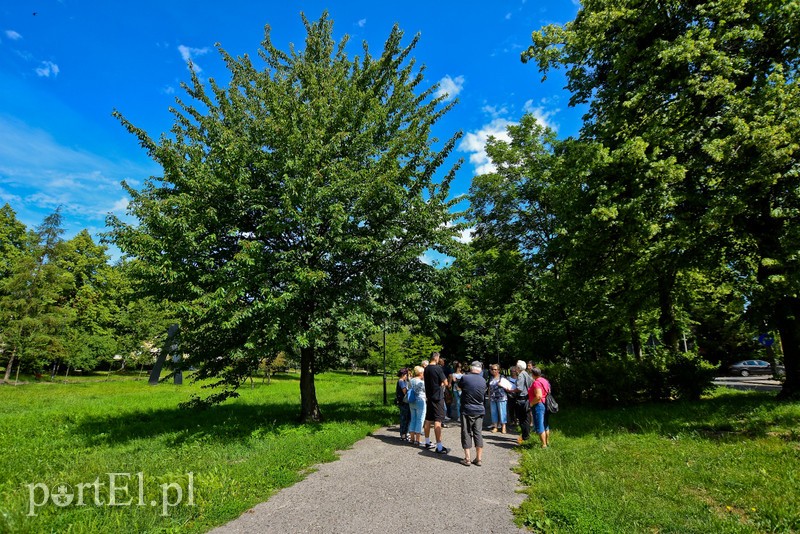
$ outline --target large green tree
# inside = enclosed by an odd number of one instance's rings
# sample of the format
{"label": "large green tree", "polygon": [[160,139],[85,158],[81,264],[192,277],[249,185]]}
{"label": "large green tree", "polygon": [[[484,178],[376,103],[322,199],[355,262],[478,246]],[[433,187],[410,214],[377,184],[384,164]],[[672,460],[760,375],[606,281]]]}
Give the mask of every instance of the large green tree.
{"label": "large green tree", "polygon": [[61,332],[74,318],[74,314],[66,304],[66,291],[72,280],[71,275],[59,266],[57,260],[58,251],[62,241],[61,214],[58,210],[46,218],[33,234],[28,235],[28,244],[9,258],[6,276],[0,278],[0,327],[4,352],[8,353],[5,380],[9,379],[12,368],[16,361],[18,374],[22,364],[28,365],[31,370],[39,371],[49,360],[63,355],[65,351]]}
{"label": "large green tree", "polygon": [[682,284],[695,269],[710,273],[723,266],[736,269],[748,293],[752,315],[777,327],[783,340],[787,377],[782,395],[800,395],[800,271],[797,260],[800,195],[800,82],[797,75],[800,64],[800,2],[760,0],[720,1],[586,0],[574,21],[562,25],[552,25],[533,33],[533,44],[523,55],[523,60],[534,59],[543,72],[565,66],[573,104],[589,104],[580,138],[600,143],[609,150],[618,168],[596,184],[602,191],[597,203],[632,246],[640,272],[650,272],[661,313],[659,322],[668,346],[675,348],[682,326],[679,299]]}
{"label": "large green tree", "polygon": [[254,370],[265,354],[299,351],[301,367],[301,415],[304,420],[320,419],[313,375],[322,365],[318,357],[345,332],[352,337],[375,331],[375,322],[416,301],[431,269],[420,260],[424,250],[450,241],[448,188],[454,168],[437,183],[435,176],[456,142],[456,135],[435,149],[430,127],[450,108],[432,95],[437,87],[422,88],[423,73],[409,57],[419,37],[402,46],[403,31],[393,28],[379,57],[372,56],[365,42],[362,57],[347,57],[347,36],[337,43],[332,39],[332,22],[325,13],[316,23],[303,18],[307,33],[305,47],[284,52],[273,46],[268,26],[259,56],[266,66],[258,68],[248,56],[235,58],[218,48],[232,77],[226,89],[209,79],[208,89],[194,73],[191,85],[183,85],[193,103],[179,101],[172,132],[157,140],[116,114],[165,171],[162,177],[151,178],[140,191],[127,187],[132,199],[129,212],[140,220],[137,226],[112,218],[113,238],[123,252],[141,259],[134,266],[153,294],[180,304],[181,345],[203,377],[218,377],[227,389],[211,397],[218,400],[235,393],[234,388]]}
{"label": "large green tree", "polygon": [[118,352],[119,348],[114,330],[115,316],[119,313],[115,302],[110,296],[111,284],[114,279],[111,273],[105,246],[96,244],[87,230],[82,230],[73,238],[63,242],[59,248],[55,263],[64,271],[70,274],[69,285],[65,288],[64,295],[67,305],[73,313],[75,318],[61,334],[66,351],[65,362],[73,368],[93,369],[103,362],[109,362]]}

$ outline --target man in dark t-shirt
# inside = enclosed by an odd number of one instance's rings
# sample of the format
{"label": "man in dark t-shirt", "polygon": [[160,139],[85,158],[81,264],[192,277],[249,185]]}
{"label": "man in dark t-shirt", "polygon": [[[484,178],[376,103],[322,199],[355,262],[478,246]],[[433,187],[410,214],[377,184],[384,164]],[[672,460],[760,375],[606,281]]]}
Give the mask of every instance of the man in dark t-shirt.
{"label": "man in dark t-shirt", "polygon": [[436,442],[435,453],[447,454],[448,449],[442,446],[442,427],[445,417],[445,406],[443,392],[443,387],[447,387],[448,381],[444,373],[443,369],[439,364],[439,353],[437,352],[431,356],[430,364],[426,367],[423,375],[426,397],[426,413],[424,426],[425,444],[426,450],[431,448],[430,437],[429,439],[431,423],[433,423]]}
{"label": "man in dark t-shirt", "polygon": [[[478,361],[473,361],[470,367],[470,372],[462,377],[458,384],[461,389],[461,440],[464,451],[464,459],[460,462],[466,466],[473,464],[477,466],[482,466],[482,454],[483,446],[482,429],[485,412],[484,400],[486,393],[487,385],[482,375],[482,364]],[[470,451],[474,439],[476,456],[474,461],[470,461]]]}

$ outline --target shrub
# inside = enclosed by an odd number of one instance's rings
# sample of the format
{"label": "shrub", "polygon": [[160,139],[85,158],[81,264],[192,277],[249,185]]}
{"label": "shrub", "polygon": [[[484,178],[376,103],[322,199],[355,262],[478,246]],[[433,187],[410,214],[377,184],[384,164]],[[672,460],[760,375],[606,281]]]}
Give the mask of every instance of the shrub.
{"label": "shrub", "polygon": [[588,403],[600,406],[627,405],[649,400],[656,401],[674,398],[693,400],[713,388],[713,378],[717,368],[692,353],[671,354],[662,347],[648,351],[645,359],[639,360],[628,354],[620,355],[610,354],[601,359],[546,365],[545,373],[553,385],[554,392],[560,400],[577,403]]}

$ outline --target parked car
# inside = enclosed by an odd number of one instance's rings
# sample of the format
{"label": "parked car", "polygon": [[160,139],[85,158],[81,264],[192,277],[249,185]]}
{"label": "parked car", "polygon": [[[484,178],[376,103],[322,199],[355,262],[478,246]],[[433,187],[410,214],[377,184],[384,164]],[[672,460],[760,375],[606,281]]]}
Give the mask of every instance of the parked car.
{"label": "parked car", "polygon": [[731,374],[736,374],[745,377],[758,374],[765,375],[773,375],[772,367],[770,363],[762,360],[746,360],[737,362],[729,366],[728,369]]}

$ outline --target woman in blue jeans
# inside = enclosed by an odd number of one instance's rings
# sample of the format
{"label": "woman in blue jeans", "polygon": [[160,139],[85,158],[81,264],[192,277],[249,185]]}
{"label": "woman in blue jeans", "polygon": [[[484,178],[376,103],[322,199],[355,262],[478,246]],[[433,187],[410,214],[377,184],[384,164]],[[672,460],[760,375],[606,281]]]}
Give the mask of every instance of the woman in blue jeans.
{"label": "woman in blue jeans", "polygon": [[508,380],[500,376],[500,370],[499,365],[495,364],[490,366],[491,378],[489,384],[490,402],[492,422],[491,432],[495,432],[499,431],[506,434],[507,416],[507,390],[510,386]]}
{"label": "woman in blue jeans", "polygon": [[537,367],[533,367],[531,373],[534,380],[529,391],[529,397],[533,415],[534,431],[540,436],[542,448],[548,448],[550,436],[549,418],[549,414],[546,409],[545,403],[546,397],[550,394],[551,388],[549,381],[543,377],[541,370]]}
{"label": "woman in blue jeans", "polygon": [[426,397],[423,377],[424,369],[420,366],[414,367],[414,376],[410,381],[410,386],[413,390],[416,396],[416,400],[409,404],[411,419],[409,427],[410,442],[418,446],[422,446],[421,440],[426,410]]}
{"label": "woman in blue jeans", "polygon": [[409,385],[408,368],[402,368],[397,372],[398,380],[396,386],[396,404],[398,405],[400,413],[400,439],[404,441],[411,441],[408,434],[410,422],[410,409],[409,405],[406,401],[406,395]]}

